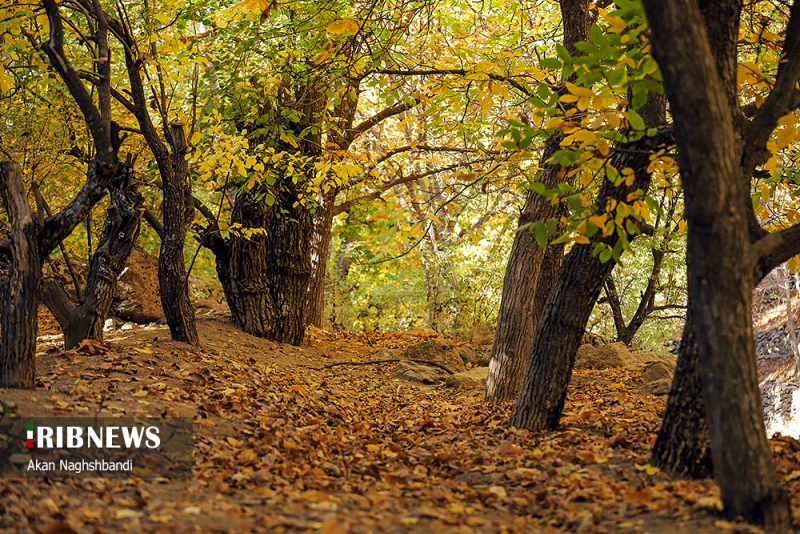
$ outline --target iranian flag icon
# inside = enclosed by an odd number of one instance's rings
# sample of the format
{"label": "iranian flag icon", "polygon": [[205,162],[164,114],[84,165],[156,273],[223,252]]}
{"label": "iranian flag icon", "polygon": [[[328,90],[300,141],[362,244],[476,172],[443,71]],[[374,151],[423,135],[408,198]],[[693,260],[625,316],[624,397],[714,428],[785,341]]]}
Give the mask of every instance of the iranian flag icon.
{"label": "iranian flag icon", "polygon": [[28,422],[27,425],[27,448],[30,449],[34,448],[34,427],[33,422]]}

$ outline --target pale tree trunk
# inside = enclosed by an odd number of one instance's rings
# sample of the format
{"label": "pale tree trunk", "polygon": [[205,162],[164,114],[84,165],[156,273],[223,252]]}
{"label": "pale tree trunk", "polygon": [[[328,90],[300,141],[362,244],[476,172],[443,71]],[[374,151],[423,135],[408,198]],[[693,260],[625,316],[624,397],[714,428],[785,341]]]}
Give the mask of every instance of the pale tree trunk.
{"label": "pale tree trunk", "polygon": [[334,213],[335,191],[331,192],[322,196],[320,204],[313,215],[313,230],[311,238],[311,277],[309,282],[307,298],[305,307],[306,311],[306,323],[322,328],[324,320],[324,301],[327,261],[329,256],[332,237],[332,229]]}
{"label": "pale tree trunk", "polygon": [[[548,296],[554,274],[559,268],[563,252],[558,250],[551,251],[544,266],[547,251],[538,245],[532,231],[521,231],[516,233],[506,269],[495,337],[489,367],[486,401],[492,403],[508,401],[514,398],[518,390],[523,369],[532,343],[536,325],[534,317],[541,314],[542,306]],[[562,0],[560,4],[564,31],[564,46],[575,56],[583,54],[574,47],[576,42],[589,40],[590,16],[588,0]],[[560,208],[541,195],[531,192],[528,196],[519,220],[519,227],[558,216]],[[564,134],[558,132],[546,142],[540,158],[540,167],[545,168],[541,181],[549,190],[565,179],[567,169],[555,164],[550,164],[549,160],[558,149]],[[541,274],[545,274],[541,287],[537,287]]]}

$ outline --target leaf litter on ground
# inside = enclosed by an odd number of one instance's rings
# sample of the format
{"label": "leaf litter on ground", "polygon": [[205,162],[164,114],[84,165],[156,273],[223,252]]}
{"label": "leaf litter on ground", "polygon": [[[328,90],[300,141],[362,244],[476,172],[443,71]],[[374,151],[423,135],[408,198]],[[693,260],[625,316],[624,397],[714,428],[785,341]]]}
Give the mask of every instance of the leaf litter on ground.
{"label": "leaf litter on ground", "polygon": [[[192,479],[154,482],[135,479],[0,480],[0,527],[11,532],[190,532],[194,531],[347,533],[352,532],[751,532],[759,530],[743,523],[722,521],[718,489],[712,481],[673,480],[648,462],[665,406],[664,400],[642,393],[639,373],[619,369],[574,372],[560,429],[540,433],[506,428],[511,404],[486,406],[482,390],[423,385],[395,378],[392,363],[319,369],[324,364],[342,360],[367,361],[379,349],[404,350],[408,345],[439,336],[425,329],[408,333],[311,331],[303,347],[279,345],[245,335],[226,322],[207,319],[199,323],[203,347],[198,349],[170,341],[164,328],[142,328],[103,345],[87,344],[75,351],[45,350],[37,357],[38,386],[32,391],[0,390],[0,398],[24,416],[95,414],[192,416],[194,420],[194,467]],[[795,514],[800,508],[800,444],[792,438],[772,439],[777,465],[793,499]]]}

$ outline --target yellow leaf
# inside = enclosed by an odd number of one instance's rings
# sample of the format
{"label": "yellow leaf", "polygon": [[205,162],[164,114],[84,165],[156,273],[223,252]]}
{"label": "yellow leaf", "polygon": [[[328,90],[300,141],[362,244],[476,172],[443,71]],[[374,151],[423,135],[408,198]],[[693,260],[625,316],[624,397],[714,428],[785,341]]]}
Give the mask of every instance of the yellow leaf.
{"label": "yellow leaf", "polygon": [[233,437],[227,437],[226,440],[229,444],[237,448],[242,446],[242,442],[239,440]]}
{"label": "yellow leaf", "polygon": [[608,156],[609,152],[609,147],[608,142],[604,139],[600,138],[597,142],[597,146],[598,150],[603,157],[604,157]]}
{"label": "yellow leaf", "polygon": [[142,513],[134,510],[128,509],[118,509],[115,513],[116,518],[119,519],[132,518],[141,517]]}
{"label": "yellow leaf", "polygon": [[351,18],[345,18],[341,21],[344,26],[344,30],[351,35],[355,35],[358,31],[360,26],[358,22]]}
{"label": "yellow leaf", "polygon": [[583,235],[579,235],[573,239],[575,243],[582,244],[590,244],[590,240],[587,236]]}
{"label": "yellow leaf", "polygon": [[148,395],[148,391],[144,390],[140,390],[140,391],[133,393],[132,396],[137,397],[144,397]]}
{"label": "yellow leaf", "polygon": [[701,506],[701,507],[705,507],[714,509],[718,511],[722,511],[724,507],[720,499],[715,497],[704,497],[697,500],[697,504]]}
{"label": "yellow leaf", "polygon": [[570,82],[566,82],[566,87],[570,93],[579,97],[587,97],[591,98],[595,96],[591,89],[583,87],[578,86]]}
{"label": "yellow leaf", "polygon": [[292,385],[291,387],[290,385],[290,390],[301,394],[304,395],[308,394],[308,391],[304,386],[300,385]]}
{"label": "yellow leaf", "polygon": [[331,23],[326,27],[326,31],[331,34],[338,34],[347,31],[344,21],[340,20],[341,21],[336,21]]}
{"label": "yellow leaf", "polygon": [[368,444],[366,447],[369,452],[375,452],[379,449],[379,445],[375,444]]}
{"label": "yellow leaf", "polygon": [[577,131],[573,134],[576,140],[580,142],[591,142],[595,141],[596,137],[596,133],[588,130],[581,129]]}
{"label": "yellow leaf", "polygon": [[289,144],[295,148],[298,148],[298,144],[294,139],[294,138],[290,136],[283,132],[281,132],[279,138],[280,136],[280,140],[284,142]]}
{"label": "yellow leaf", "polygon": [[154,352],[152,349],[146,348],[134,348],[135,351],[141,354],[154,354]]}
{"label": "yellow leaf", "polygon": [[609,16],[604,18],[609,24],[609,31],[612,33],[618,33],[622,32],[625,28],[625,24],[624,20],[620,17],[616,16]]}

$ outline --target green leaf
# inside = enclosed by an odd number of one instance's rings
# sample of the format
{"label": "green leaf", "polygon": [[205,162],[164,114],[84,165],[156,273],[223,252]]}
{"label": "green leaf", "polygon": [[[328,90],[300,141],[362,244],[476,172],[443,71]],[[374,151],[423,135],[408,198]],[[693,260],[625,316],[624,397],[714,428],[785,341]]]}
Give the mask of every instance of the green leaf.
{"label": "green leaf", "polygon": [[534,225],[534,234],[538,245],[543,248],[547,246],[547,239],[545,227],[543,221],[537,221]]}
{"label": "green leaf", "polygon": [[640,115],[633,109],[628,109],[628,121],[631,127],[636,130],[645,130],[645,125],[644,121]]}
{"label": "green leaf", "polygon": [[562,67],[562,63],[559,59],[553,58],[546,58],[540,61],[540,67],[548,69],[558,69]]}

